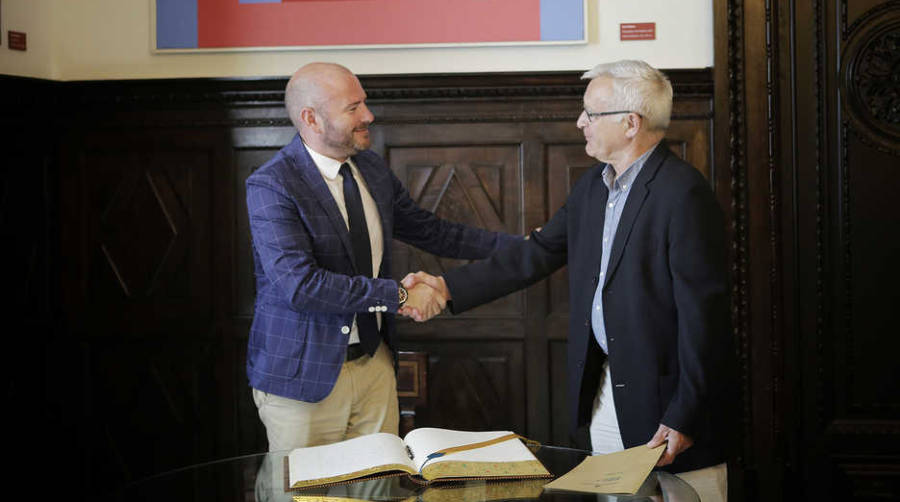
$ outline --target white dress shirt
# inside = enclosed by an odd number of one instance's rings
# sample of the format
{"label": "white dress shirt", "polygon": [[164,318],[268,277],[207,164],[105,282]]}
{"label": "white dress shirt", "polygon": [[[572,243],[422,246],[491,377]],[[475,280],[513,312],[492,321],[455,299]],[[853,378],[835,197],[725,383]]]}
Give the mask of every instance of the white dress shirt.
{"label": "white dress shirt", "polygon": [[[371,277],[378,277],[378,272],[382,261],[384,241],[380,215],[366,183],[352,159],[348,158],[343,162],[332,159],[317,152],[304,143],[304,145],[321,174],[338,207],[346,225],[349,231],[349,221],[343,191],[343,178],[339,174],[340,166],[344,163],[349,164],[354,177],[359,187],[364,212],[366,220],[372,255],[371,259],[373,267]],[[349,342],[351,344],[359,342],[357,323],[355,317],[351,328]],[[377,324],[380,330],[382,321],[381,313],[376,313]]]}

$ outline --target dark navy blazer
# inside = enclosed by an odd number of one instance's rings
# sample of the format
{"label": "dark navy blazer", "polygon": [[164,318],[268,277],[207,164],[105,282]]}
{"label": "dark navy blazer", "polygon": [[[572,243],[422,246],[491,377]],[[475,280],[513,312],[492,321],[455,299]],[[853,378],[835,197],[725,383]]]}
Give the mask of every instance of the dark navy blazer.
{"label": "dark navy blazer", "polygon": [[522,240],[520,236],[491,232],[444,221],[417,206],[399,180],[374,152],[364,151],[352,157],[377,206],[383,231],[384,251],[378,278],[359,276],[353,262],[349,233],[336,202],[298,135],[293,140],[246,180],[247,200],[257,287],[254,319],[250,330],[247,358],[247,371],[251,386],[262,391],[307,402],[318,402],[330,394],[344,361],[354,313],[369,312],[370,307],[386,307],[382,328],[390,345],[394,328],[394,314],[398,309],[398,284],[391,276],[391,237],[437,255],[467,259],[484,258],[506,243]]}
{"label": "dark navy blazer", "polygon": [[[730,325],[723,215],[707,181],[698,171],[674,155],[662,143],[657,146],[634,181],[614,239],[602,294],[614,398],[623,444],[627,448],[648,442],[662,423],[694,438],[695,445],[678,456],[670,469],[679,472],[716,464],[725,460],[726,432],[737,426],[726,421],[732,409],[728,404],[734,358]],[[586,374],[597,374],[602,359],[588,357],[591,328],[591,309],[601,263],[603,226],[608,190],[601,177],[604,163],[580,177],[563,207],[532,238],[499,251],[489,259],[448,271],[444,276],[451,293],[453,312],[460,312],[526,286],[567,264],[570,290],[567,382],[572,430],[589,423],[597,382],[583,383]]]}

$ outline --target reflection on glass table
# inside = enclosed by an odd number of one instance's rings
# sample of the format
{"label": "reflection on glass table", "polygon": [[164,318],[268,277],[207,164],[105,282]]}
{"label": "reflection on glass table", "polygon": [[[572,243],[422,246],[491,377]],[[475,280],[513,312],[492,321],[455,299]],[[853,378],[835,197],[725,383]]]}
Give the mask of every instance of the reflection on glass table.
{"label": "reflection on glass table", "polygon": [[[393,477],[357,482],[325,488],[313,488],[297,491],[285,491],[285,477],[284,458],[288,452],[274,452],[231,458],[182,468],[147,478],[124,487],[113,494],[117,501],[202,501],[206,500],[252,502],[276,501],[285,502],[349,502],[355,500],[425,502],[497,501],[503,500],[582,501],[602,502],[623,501],[698,502],[699,498],[690,486],[679,478],[665,472],[652,472],[636,495],[602,495],[552,492],[544,493],[541,487],[551,479],[511,481],[467,481],[433,484],[426,487],[415,483],[404,477]],[[554,476],[563,475],[583,460],[589,452],[552,446],[542,446],[535,450],[535,455]]]}

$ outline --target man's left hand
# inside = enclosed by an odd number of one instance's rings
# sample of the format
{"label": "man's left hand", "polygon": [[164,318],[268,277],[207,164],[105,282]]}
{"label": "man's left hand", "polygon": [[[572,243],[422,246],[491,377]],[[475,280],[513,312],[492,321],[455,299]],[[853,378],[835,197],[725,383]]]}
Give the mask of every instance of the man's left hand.
{"label": "man's left hand", "polygon": [[648,447],[654,448],[668,441],[665,451],[656,465],[659,467],[668,465],[672,463],[677,455],[689,448],[693,445],[693,441],[690,437],[664,425],[660,424],[658,429],[653,437],[647,444]]}

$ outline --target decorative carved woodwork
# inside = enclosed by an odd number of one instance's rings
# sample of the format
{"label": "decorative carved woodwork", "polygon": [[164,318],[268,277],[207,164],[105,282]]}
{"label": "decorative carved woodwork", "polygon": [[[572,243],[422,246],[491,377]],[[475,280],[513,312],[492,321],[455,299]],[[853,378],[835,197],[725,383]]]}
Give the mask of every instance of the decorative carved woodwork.
{"label": "decorative carved woodwork", "polygon": [[880,150],[900,156],[900,83],[897,70],[900,65],[900,5],[888,2],[872,9],[856,20],[847,31],[849,38],[842,58],[844,62],[841,93],[847,96],[846,106],[860,139]]}
{"label": "decorative carved woodwork", "polygon": [[727,26],[727,37],[716,37],[717,163],[729,162],[732,177],[733,317],[743,380],[743,432],[734,493],[747,500],[836,499],[894,499],[900,496],[897,379],[896,366],[885,356],[900,349],[892,333],[893,286],[900,278],[891,265],[900,248],[896,233],[886,230],[900,225],[893,187],[899,186],[897,125],[892,113],[896,100],[896,51],[900,3],[877,1],[746,2],[735,0],[716,3],[716,26]]}

